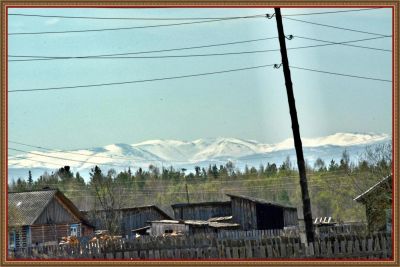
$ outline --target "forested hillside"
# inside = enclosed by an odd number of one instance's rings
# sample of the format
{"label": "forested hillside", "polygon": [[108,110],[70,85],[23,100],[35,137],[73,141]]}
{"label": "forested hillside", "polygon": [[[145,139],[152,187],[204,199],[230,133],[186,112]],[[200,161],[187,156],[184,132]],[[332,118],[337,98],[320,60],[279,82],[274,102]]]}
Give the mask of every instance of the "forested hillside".
{"label": "forested hillside", "polygon": [[[206,168],[196,167],[192,170],[176,169],[172,166],[160,168],[150,165],[147,169],[127,170],[118,173],[112,169],[102,169],[97,166],[93,166],[88,184],[79,173],[72,173],[67,165],[51,173],[45,173],[38,179],[34,181],[30,173],[9,185],[9,191],[22,191],[40,189],[45,187],[58,188],[82,210],[99,209],[110,209],[155,204],[170,212],[170,204],[184,202],[196,202],[220,200],[228,200],[226,193],[232,193],[258,197],[284,204],[290,204],[296,207],[301,207],[301,198],[298,173],[295,159],[288,159],[280,165],[268,162],[259,166],[248,166],[243,170],[236,169],[232,162],[228,162],[224,165],[210,165]],[[313,166],[307,166],[307,175],[313,213],[313,217],[331,216],[337,221],[365,221],[364,207],[352,199],[392,172],[392,153],[390,143],[367,148],[358,162],[349,162],[350,154],[345,150],[339,163],[334,161],[326,162],[318,158]]]}

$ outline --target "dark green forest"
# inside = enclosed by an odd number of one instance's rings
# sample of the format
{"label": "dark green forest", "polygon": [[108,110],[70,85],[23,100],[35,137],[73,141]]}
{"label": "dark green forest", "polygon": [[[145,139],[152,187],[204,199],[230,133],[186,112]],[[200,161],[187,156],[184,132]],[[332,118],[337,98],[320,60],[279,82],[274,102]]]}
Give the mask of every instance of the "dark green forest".
{"label": "dark green forest", "polygon": [[[224,200],[228,200],[226,193],[238,194],[256,197],[285,204],[301,207],[301,197],[296,160],[288,158],[280,165],[268,162],[259,166],[247,166],[241,171],[231,162],[221,165],[210,165],[206,167],[200,167],[196,166],[193,170],[177,169],[173,167],[161,168],[151,165],[146,169],[140,168],[134,171],[127,169],[118,173],[113,169],[104,169],[95,165],[91,170],[88,182],[78,173],[71,172],[70,167],[65,166],[51,173],[44,173],[34,181],[30,173],[9,184],[9,191],[17,192],[41,189],[46,187],[59,189],[82,210],[99,209],[113,209],[154,204],[170,212],[170,205],[174,203],[198,202]],[[392,149],[390,144],[384,144],[371,147],[367,147],[362,155],[358,155],[358,162],[352,162],[347,151],[343,151],[341,159],[337,163],[333,160],[326,162],[319,158],[312,167],[307,163],[308,186],[312,207],[313,217],[330,216],[337,222],[365,221],[365,211],[363,206],[353,200],[358,195],[392,172]]]}

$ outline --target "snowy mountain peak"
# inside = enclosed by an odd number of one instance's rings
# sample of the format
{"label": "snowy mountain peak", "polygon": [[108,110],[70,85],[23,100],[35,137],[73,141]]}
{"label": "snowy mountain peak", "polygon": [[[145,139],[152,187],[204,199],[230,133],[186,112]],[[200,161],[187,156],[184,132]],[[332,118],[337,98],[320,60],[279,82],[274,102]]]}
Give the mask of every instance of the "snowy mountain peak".
{"label": "snowy mountain peak", "polygon": [[[34,153],[28,153],[14,157],[9,156],[9,173],[12,177],[12,171],[25,171],[36,168],[41,170],[46,169],[53,170],[65,165],[71,166],[73,170],[82,173],[96,165],[102,166],[106,169],[112,168],[119,169],[142,167],[146,168],[151,164],[178,167],[182,166],[188,169],[194,165],[223,164],[232,159],[237,165],[246,164],[257,166],[263,161],[278,162],[289,154],[293,160],[294,144],[292,137],[275,144],[264,144],[256,141],[233,138],[217,137],[219,138],[205,138],[192,141],[166,140],[151,140],[133,144],[113,144],[102,147],[69,151],[38,151]],[[302,138],[305,156],[310,163],[318,157],[330,159],[340,156],[344,148],[353,149],[353,153],[362,152],[366,145],[371,145],[391,141],[391,136],[387,134],[336,133],[328,136],[313,138]]]}

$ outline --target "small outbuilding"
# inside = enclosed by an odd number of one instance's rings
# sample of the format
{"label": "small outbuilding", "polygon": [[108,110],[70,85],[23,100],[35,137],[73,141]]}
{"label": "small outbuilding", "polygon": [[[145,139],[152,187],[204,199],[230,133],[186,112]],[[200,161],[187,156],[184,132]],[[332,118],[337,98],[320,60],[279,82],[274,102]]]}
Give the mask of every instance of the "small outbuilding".
{"label": "small outbuilding", "polygon": [[230,201],[216,201],[214,202],[209,202],[187,203],[180,203],[171,205],[174,212],[175,219],[180,220],[207,220],[213,217],[220,217],[227,216],[231,215],[231,205]]}
{"label": "small outbuilding", "polygon": [[154,205],[146,205],[148,206],[128,207],[117,209],[112,210],[111,213],[103,210],[98,210],[84,211],[83,213],[87,215],[91,223],[95,225],[96,229],[105,229],[109,230],[107,226],[108,217],[113,216],[112,221],[116,228],[117,234],[121,235],[125,238],[133,238],[136,232],[131,230],[139,230],[148,226],[148,221],[159,220],[171,220],[172,218],[162,210],[158,207]]}
{"label": "small outbuilding", "polygon": [[257,198],[240,195],[227,194],[231,199],[232,214],[234,222],[240,224],[242,230],[254,230],[277,229],[282,229],[289,226],[298,226],[298,221],[297,208]]}
{"label": "small outbuilding", "polygon": [[384,231],[391,232],[392,218],[392,175],[389,175],[381,180],[364,192],[355,198],[354,200],[361,203],[365,205],[366,211],[366,215],[368,226],[369,231],[375,232],[376,231]]}
{"label": "small outbuilding", "polygon": [[217,222],[213,221],[193,220],[184,220],[186,221],[178,220],[160,220],[158,221],[152,221],[151,224],[150,233],[152,236],[173,235],[198,234],[218,233],[221,230],[234,230],[239,229],[240,225],[235,223]]}
{"label": "small outbuilding", "polygon": [[15,248],[30,247],[45,244],[58,244],[62,237],[71,236],[81,237],[93,233],[93,226],[87,221],[85,217],[71,201],[61,192],[55,189],[12,193],[8,193],[8,248]]}

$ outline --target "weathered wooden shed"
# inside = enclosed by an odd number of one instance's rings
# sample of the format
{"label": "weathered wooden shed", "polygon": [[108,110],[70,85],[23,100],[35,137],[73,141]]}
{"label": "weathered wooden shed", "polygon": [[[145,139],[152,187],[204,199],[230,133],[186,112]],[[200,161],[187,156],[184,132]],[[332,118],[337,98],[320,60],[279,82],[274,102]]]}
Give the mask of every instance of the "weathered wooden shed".
{"label": "weathered wooden shed", "polygon": [[[131,238],[133,234],[132,230],[139,229],[148,226],[148,221],[159,220],[171,220],[172,218],[158,207],[154,205],[146,205],[148,206],[129,207],[117,209],[113,210],[113,216],[116,216],[115,220],[117,223],[118,234],[119,234],[126,238]],[[103,210],[93,210],[91,211],[84,211],[84,214],[86,214],[90,221],[90,222],[94,224],[96,229],[107,229],[106,224],[106,220],[107,212]]]}
{"label": "weathered wooden shed", "polygon": [[221,230],[232,230],[239,229],[240,225],[235,223],[231,223],[199,220],[184,220],[186,221],[178,220],[161,220],[157,221],[151,221],[151,230],[150,232],[152,236],[161,236],[165,234],[170,234],[174,233],[183,234],[198,234],[217,233]]}
{"label": "weathered wooden shed", "polygon": [[366,211],[366,215],[368,226],[369,231],[375,232],[376,231],[386,231],[391,232],[392,216],[392,175],[389,175],[381,180],[364,192],[358,196],[353,200],[355,200],[365,205]]}
{"label": "weathered wooden shed", "polygon": [[75,236],[79,237],[88,235],[93,232],[93,226],[88,222],[84,216],[77,208],[64,194],[57,190],[52,189],[50,190],[30,191],[28,192],[8,193],[8,248],[15,248],[36,246],[42,244],[58,244],[63,236]]}
{"label": "weathered wooden shed", "polygon": [[253,230],[276,229],[282,229],[288,226],[294,226],[298,225],[297,214],[297,208],[257,198],[239,195],[227,194],[231,199],[233,221],[241,225],[241,230]]}
{"label": "weathered wooden shed", "polygon": [[231,215],[231,205],[230,201],[217,201],[213,202],[209,202],[187,203],[180,203],[171,205],[174,212],[174,218],[178,220],[208,220],[209,218],[227,216]]}
{"label": "weathered wooden shed", "polygon": [[153,236],[161,236],[165,234],[178,233],[185,234],[189,233],[189,225],[184,224],[183,221],[175,220],[156,220],[149,223],[151,223],[150,234]]}

